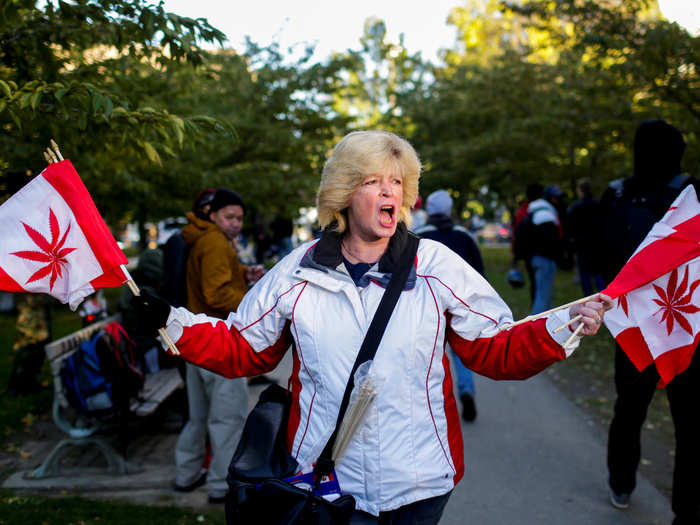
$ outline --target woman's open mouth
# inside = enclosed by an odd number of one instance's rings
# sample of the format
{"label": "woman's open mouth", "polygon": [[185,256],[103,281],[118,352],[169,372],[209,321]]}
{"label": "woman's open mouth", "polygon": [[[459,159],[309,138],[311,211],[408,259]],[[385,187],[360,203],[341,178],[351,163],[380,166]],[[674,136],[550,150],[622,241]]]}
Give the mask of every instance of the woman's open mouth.
{"label": "woman's open mouth", "polygon": [[379,216],[380,223],[384,226],[391,227],[394,223],[394,216],[395,210],[394,206],[391,205],[381,206]]}

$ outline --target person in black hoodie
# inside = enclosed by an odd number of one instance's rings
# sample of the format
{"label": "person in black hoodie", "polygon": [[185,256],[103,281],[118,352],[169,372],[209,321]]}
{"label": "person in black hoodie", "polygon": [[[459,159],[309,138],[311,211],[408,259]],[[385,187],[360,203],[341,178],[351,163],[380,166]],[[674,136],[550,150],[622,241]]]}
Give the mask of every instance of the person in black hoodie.
{"label": "person in black hoodie", "polygon": [[[458,254],[478,272],[484,276],[484,265],[477,244],[465,228],[454,224],[451,218],[452,198],[446,190],[437,190],[428,196],[425,209],[428,216],[427,223],[423,226],[416,229],[414,233],[422,237],[440,242]],[[452,364],[456,371],[460,399],[462,406],[462,418],[468,422],[472,422],[476,418],[477,412],[475,404],[475,388],[472,371],[464,366],[451,349],[453,357]]]}
{"label": "person in black hoodie", "polygon": [[[632,177],[612,182],[601,197],[600,205],[603,222],[604,277],[609,282],[621,269],[656,221],[660,220],[672,202],[688,184],[693,183],[698,192],[698,182],[681,173],[681,160],[686,145],[681,133],[674,127],[662,120],[643,121],[637,128],[634,140],[634,171]],[[609,432],[607,461],[611,504],[618,508],[627,508],[636,483],[636,472],[641,454],[640,435],[648,407],[660,378],[654,365],[639,372],[617,344],[615,358],[615,381],[617,396]],[[700,524],[700,483],[697,476],[700,471],[700,427],[697,423],[697,407],[700,400],[700,356],[696,350],[688,368],[677,376],[667,385],[666,390],[675,429],[676,443],[672,498],[672,508],[675,514],[674,525]]]}

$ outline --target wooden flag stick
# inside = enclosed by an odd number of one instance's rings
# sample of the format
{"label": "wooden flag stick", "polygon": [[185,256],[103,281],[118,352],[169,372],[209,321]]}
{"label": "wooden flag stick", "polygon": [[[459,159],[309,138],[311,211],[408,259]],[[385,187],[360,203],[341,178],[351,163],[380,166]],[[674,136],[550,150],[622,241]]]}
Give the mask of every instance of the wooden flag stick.
{"label": "wooden flag stick", "polygon": [[563,324],[557,328],[553,330],[553,333],[557,333],[575,322],[583,318],[582,314],[580,314],[572,318],[567,322]]}
{"label": "wooden flag stick", "polygon": [[[163,339],[166,343],[171,352],[175,355],[179,355],[180,353],[172,340],[164,328],[159,328],[158,333]],[[132,278],[126,281],[126,283],[134,296],[140,296],[140,290]]]}
{"label": "wooden flag stick", "polygon": [[575,337],[577,337],[584,326],[582,322],[571,335],[567,340],[563,346],[564,348],[568,348],[568,347],[571,343]]}
{"label": "wooden flag stick", "polygon": [[64,159],[60,152],[59,148],[56,142],[52,139],[51,138],[50,143],[51,147],[55,153],[55,154],[59,161],[63,161]]}
{"label": "wooden flag stick", "polygon": [[516,322],[504,325],[501,329],[501,331],[513,328],[513,327],[521,324],[539,319],[545,317],[554,312],[568,308],[577,304],[583,303],[596,297],[598,293],[591,295],[554,308],[540,313],[529,316]]}
{"label": "wooden flag stick", "polygon": [[58,159],[53,151],[49,148],[47,148],[46,151],[46,155],[51,159],[51,163],[55,163],[58,162]]}

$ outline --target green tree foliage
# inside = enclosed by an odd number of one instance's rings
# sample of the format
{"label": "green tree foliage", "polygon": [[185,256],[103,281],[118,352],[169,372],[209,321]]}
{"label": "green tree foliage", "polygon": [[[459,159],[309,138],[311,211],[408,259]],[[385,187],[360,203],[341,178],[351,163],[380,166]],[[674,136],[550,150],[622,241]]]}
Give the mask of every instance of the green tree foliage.
{"label": "green tree foliage", "polygon": [[207,54],[205,65],[196,70],[183,66],[172,69],[154,84],[153,92],[163,103],[168,102],[172,111],[183,114],[206,112],[231,123],[238,134],[234,142],[219,134],[213,134],[193,148],[187,147],[178,158],[153,168],[152,176],[162,178],[168,186],[169,201],[163,213],[180,214],[190,207],[194,194],[202,188],[227,186],[241,193],[250,207],[270,217],[279,214],[289,218],[295,217],[300,207],[312,205],[324,160],[334,141],[346,131],[348,119],[332,110],[332,94],[341,81],[339,76],[347,65],[344,59],[332,60],[325,64],[311,63],[311,48],[297,61],[289,61],[275,45],[262,48],[250,41],[245,52],[223,51]]}
{"label": "green tree foliage", "polygon": [[342,77],[344,81],[335,92],[335,107],[339,113],[353,116],[356,126],[363,128],[382,127],[394,128],[400,124],[404,97],[422,91],[430,74],[430,65],[423,61],[419,54],[410,55],[403,44],[403,34],[399,38],[399,42],[389,42],[386,37],[386,24],[381,20],[371,17],[365,23],[359,50],[349,50],[347,54],[336,57],[344,60]]}
{"label": "green tree foliage", "polygon": [[451,12],[450,22],[458,28],[458,45],[445,54],[446,68],[433,68],[433,79],[420,90],[405,94],[401,101],[402,119],[393,123],[411,137],[427,166],[421,189],[424,194],[440,186],[453,189],[459,207],[472,198],[480,199],[485,188],[496,195],[496,201],[514,206],[529,182],[557,183],[572,196],[575,180],[583,176],[591,178],[599,191],[612,179],[629,175],[631,168],[630,144],[637,124],[647,118],[664,118],[681,128],[689,143],[684,169],[696,174],[699,168],[697,115],[699,108],[697,67],[700,41],[676,25],[660,20],[655,3],[640,0],[603,2],[580,0],[569,2],[530,1],[514,3],[471,0]]}
{"label": "green tree foliage", "polygon": [[322,64],[311,62],[312,48],[293,62],[274,45],[263,49],[251,42],[241,54],[231,50],[203,51],[197,43],[219,41],[225,37],[202,19],[193,20],[164,12],[162,6],[139,1],[76,0],[72,2],[49,2],[39,9],[32,1],[15,1],[5,5],[0,26],[0,129],[4,139],[0,146],[0,169],[27,169],[36,173],[45,166],[40,154],[53,136],[66,156],[74,162],[104,216],[111,222],[133,220],[142,222],[183,214],[198,191],[207,187],[227,186],[239,191],[253,208],[271,215],[295,216],[299,208],[313,203],[323,161],[336,138],[345,133],[349,119],[333,108],[333,95],[343,83],[340,75],[352,68],[351,59],[341,56]]}
{"label": "green tree foliage", "polygon": [[152,164],[161,163],[163,155],[172,156],[176,150],[212,131],[230,134],[230,129],[215,119],[190,114],[183,117],[173,114],[163,105],[149,104],[151,79],[166,72],[168,68],[183,62],[194,65],[202,63],[204,56],[197,42],[223,41],[224,35],[203,20],[193,20],[165,12],[160,4],[154,5],[141,0],[102,0],[48,1],[41,7],[33,0],[9,0],[0,7],[0,132],[0,170],[27,169],[35,173],[44,167],[41,152],[54,137],[66,155],[74,161],[98,203],[109,212],[125,208],[108,197],[114,187],[144,198],[156,194],[157,185],[143,176]]}
{"label": "green tree foliage", "polygon": [[697,174],[700,163],[700,101],[697,70],[700,39],[661,19],[654,1],[640,0],[505,1],[501,0],[461,0],[448,18],[459,34],[455,46],[443,53],[444,64],[435,65],[407,52],[402,42],[388,42],[384,22],[368,18],[357,48],[320,63],[311,62],[311,49],[294,61],[275,45],[263,49],[251,42],[244,50],[201,51],[197,43],[221,41],[224,36],[202,19],[192,20],[164,12],[161,5],[139,0],[75,0],[38,4],[31,0],[9,0],[0,6],[0,169],[42,169],[40,153],[52,136],[77,166],[105,216],[115,219],[157,219],[183,212],[199,189],[226,185],[240,192],[255,210],[292,217],[298,208],[312,203],[324,159],[335,141],[350,128],[382,127],[400,133],[413,141],[426,167],[421,188],[423,195],[442,186],[452,190],[459,210],[480,200],[487,214],[492,202],[515,206],[529,182],[557,183],[572,196],[575,179],[587,175],[599,192],[612,179],[630,174],[630,146],[637,123],[648,118],[664,118],[680,127],[689,143],[684,169]]}

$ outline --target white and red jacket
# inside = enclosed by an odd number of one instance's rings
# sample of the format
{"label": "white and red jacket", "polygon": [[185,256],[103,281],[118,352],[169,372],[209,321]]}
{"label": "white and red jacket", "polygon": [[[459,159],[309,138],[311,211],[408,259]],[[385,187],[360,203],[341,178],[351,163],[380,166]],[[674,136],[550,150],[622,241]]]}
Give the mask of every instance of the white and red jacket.
{"label": "white and red jacket", "polygon": [[[379,392],[336,469],[342,491],[354,495],[358,508],[374,515],[450,491],[464,474],[463,442],[445,346],[447,339],[466,366],[479,374],[496,379],[523,379],[566,357],[561,344],[571,334],[566,330],[552,336],[552,329],[569,319],[566,313],[499,332],[499,326],[512,321],[511,311],[485,279],[453,252],[441,244],[424,238],[419,245],[415,267],[396,305],[372,365],[372,373],[381,381]],[[166,329],[187,361],[229,377],[256,375],[273,369],[290,348],[293,353],[293,369],[290,381],[293,397],[288,436],[288,447],[303,469],[308,472],[332,433],[349,374],[394,266],[393,259],[406,234],[405,228],[398,229],[383,257],[357,287],[342,265],[338,235],[330,235],[297,248],[265,275],[245,296],[238,309],[224,321],[178,308],[171,311]]]}

